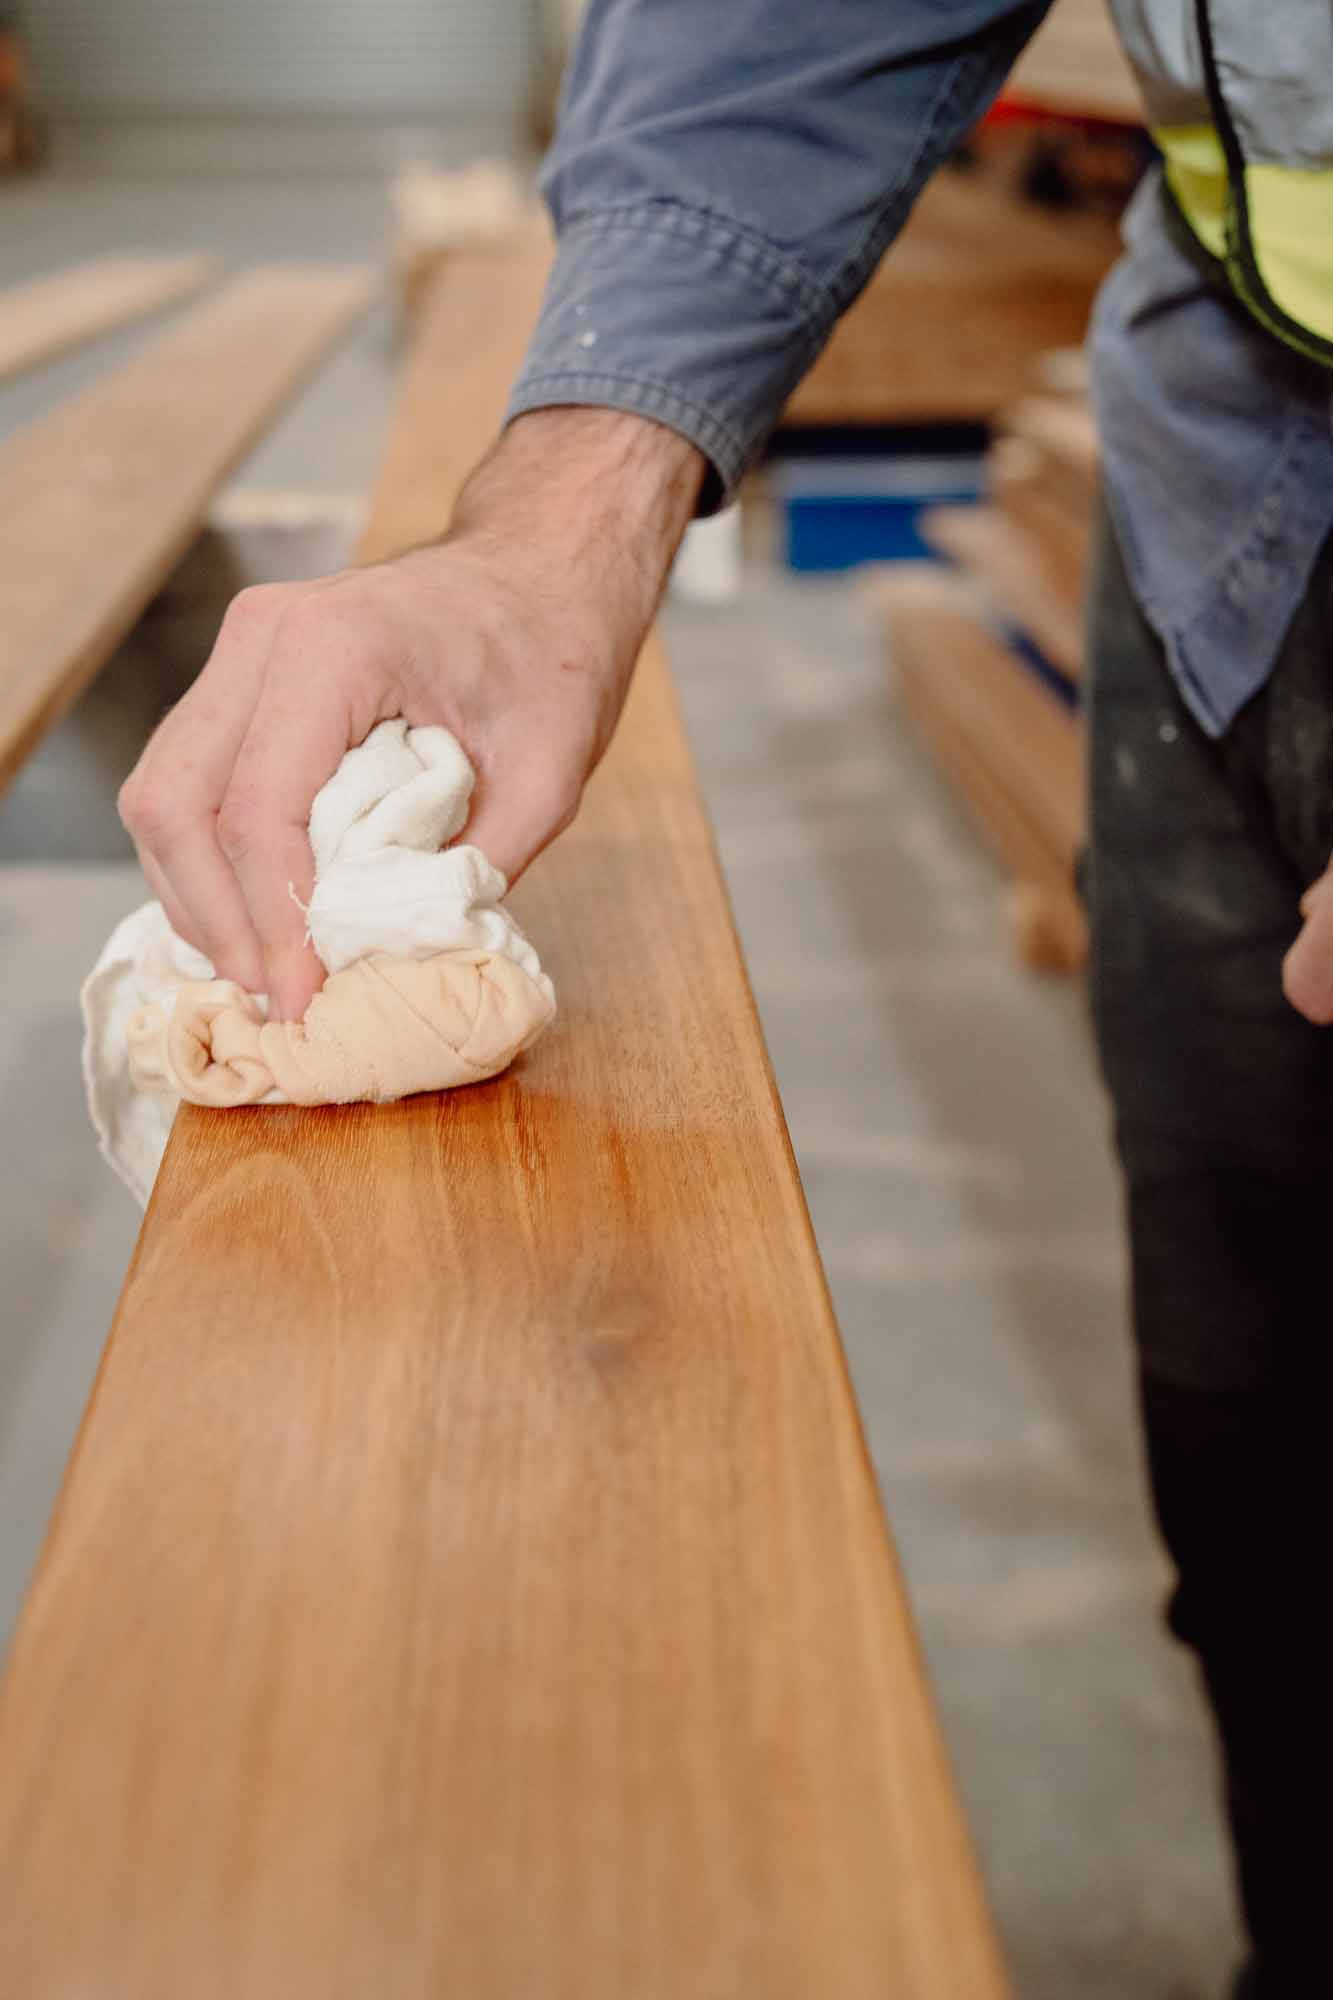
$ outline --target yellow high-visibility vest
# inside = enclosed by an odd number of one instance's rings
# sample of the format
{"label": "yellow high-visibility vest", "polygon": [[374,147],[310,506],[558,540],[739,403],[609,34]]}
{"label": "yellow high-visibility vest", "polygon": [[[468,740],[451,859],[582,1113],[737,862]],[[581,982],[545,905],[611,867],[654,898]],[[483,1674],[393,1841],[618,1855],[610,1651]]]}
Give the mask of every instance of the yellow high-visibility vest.
{"label": "yellow high-visibility vest", "polygon": [[1143,90],[1153,135],[1162,149],[1166,184],[1173,207],[1197,245],[1211,258],[1249,311],[1275,335],[1317,361],[1333,366],[1333,0],[1113,0],[1115,21]]}

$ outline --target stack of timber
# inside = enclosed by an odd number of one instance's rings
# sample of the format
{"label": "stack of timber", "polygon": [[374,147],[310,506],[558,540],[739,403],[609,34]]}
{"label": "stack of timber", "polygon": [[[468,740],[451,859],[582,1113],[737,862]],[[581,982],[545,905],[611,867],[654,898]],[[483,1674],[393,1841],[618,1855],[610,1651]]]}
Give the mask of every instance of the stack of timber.
{"label": "stack of timber", "polygon": [[1058,0],[1011,74],[1006,93],[1010,99],[1066,116],[1132,123],[1142,119],[1142,104],[1132,71],[1112,27],[1105,0]]}
{"label": "stack of timber", "polygon": [[1097,287],[1119,251],[1118,227],[1109,216],[1085,211],[1055,214],[1029,201],[1009,182],[1002,148],[994,163],[944,171],[925,189],[902,233],[786,407],[783,425],[820,427],[967,420],[988,422],[1025,391],[1034,352],[1081,343]]}
{"label": "stack of timber", "polygon": [[887,619],[900,696],[940,768],[1011,880],[1006,906],[1016,951],[1024,962],[1039,969],[1077,971],[1087,960],[1086,925],[1075,887],[1075,870],[1085,831],[1085,781],[1079,690],[1083,661],[1081,598],[1087,565],[1097,466],[1096,433],[1083,395],[1045,390],[1025,396],[1007,412],[989,460],[991,501],[982,507],[934,509],[922,523],[926,539],[952,566],[904,565],[889,571],[875,587]]}

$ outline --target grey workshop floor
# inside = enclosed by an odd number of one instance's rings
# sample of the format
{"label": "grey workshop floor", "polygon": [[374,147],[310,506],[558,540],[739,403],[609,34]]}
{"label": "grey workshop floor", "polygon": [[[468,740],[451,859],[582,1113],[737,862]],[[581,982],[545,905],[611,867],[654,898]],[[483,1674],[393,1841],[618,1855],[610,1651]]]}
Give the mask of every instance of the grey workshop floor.
{"label": "grey workshop floor", "polygon": [[[887,1505],[903,1557],[953,1751],[1023,2000],[1203,2000],[1219,1991],[1234,1949],[1207,1734],[1186,1665],[1157,1633],[1162,1574],[1145,1521],[1132,1427],[1116,1195],[1078,992],[1015,971],[997,925],[995,877],[896,716],[878,643],[846,583],[796,583],[756,566],[734,606],[669,609],[670,641],[755,984]],[[143,893],[113,828],[114,787],[161,700],[199,661],[225,578],[269,565],[296,575],[328,558],[328,533],[296,525],[266,539],[237,534],[199,549],[153,615],[0,806],[0,1177],[0,1630],[16,1611],[85,1397],[137,1219],[86,1133],[77,1067],[77,985],[113,921]],[[92,248],[136,242],[298,250],[314,220],[329,255],[372,254],[383,237],[383,190],[368,183],[271,185],[104,185],[54,182],[7,199],[0,281]],[[385,407],[390,342],[372,318],[243,471],[242,484],[343,494],[365,483]],[[141,330],[0,391],[0,435],[145,336]]]}

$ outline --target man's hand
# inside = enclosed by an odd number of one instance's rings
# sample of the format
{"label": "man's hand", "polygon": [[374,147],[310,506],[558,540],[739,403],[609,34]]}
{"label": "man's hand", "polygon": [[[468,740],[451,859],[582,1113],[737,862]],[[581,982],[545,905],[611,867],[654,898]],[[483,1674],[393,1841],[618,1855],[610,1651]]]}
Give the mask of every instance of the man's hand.
{"label": "man's hand", "polygon": [[306,832],[311,802],[346,752],[384,718],[445,726],[461,741],[478,775],[466,834],[511,881],[569,823],[620,714],[634,663],[700,487],[705,462],[692,444],[645,419],[603,410],[559,409],[519,417],[469,481],[446,539],[389,562],[318,581],[248,589],[234,599],[200,678],[157,730],[120,794],[120,809],[149,881],[176,931],[211,958],[219,975],[268,994],[275,1018],[299,1019],[324,978],[294,897],[309,901],[314,869]]}
{"label": "man's hand", "polygon": [[1333,1023],[1333,861],[1327,872],[1307,890],[1300,904],[1305,926],[1284,959],[1283,986],[1288,1000],[1311,1022],[1322,1027]]}

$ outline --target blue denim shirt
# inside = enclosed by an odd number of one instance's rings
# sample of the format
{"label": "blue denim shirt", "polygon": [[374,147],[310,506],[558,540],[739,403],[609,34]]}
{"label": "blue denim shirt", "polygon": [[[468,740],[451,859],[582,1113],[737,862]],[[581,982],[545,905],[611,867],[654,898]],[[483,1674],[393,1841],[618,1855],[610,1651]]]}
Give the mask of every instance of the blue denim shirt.
{"label": "blue denim shirt", "polygon": [[[567,403],[620,408],[662,421],[697,443],[715,468],[707,505],[728,497],[796,385],[900,228],[924,180],[988,105],[1049,0],[592,0],[566,79],[559,129],[543,177],[560,247],[537,328],[509,412]],[[1281,347],[1213,288],[1167,234],[1152,176],[1128,215],[1127,252],[1102,293],[1093,338],[1106,489],[1138,600],[1163,639],[1184,697],[1205,728],[1218,734],[1264,681],[1333,515],[1333,457],[1327,373]]]}

